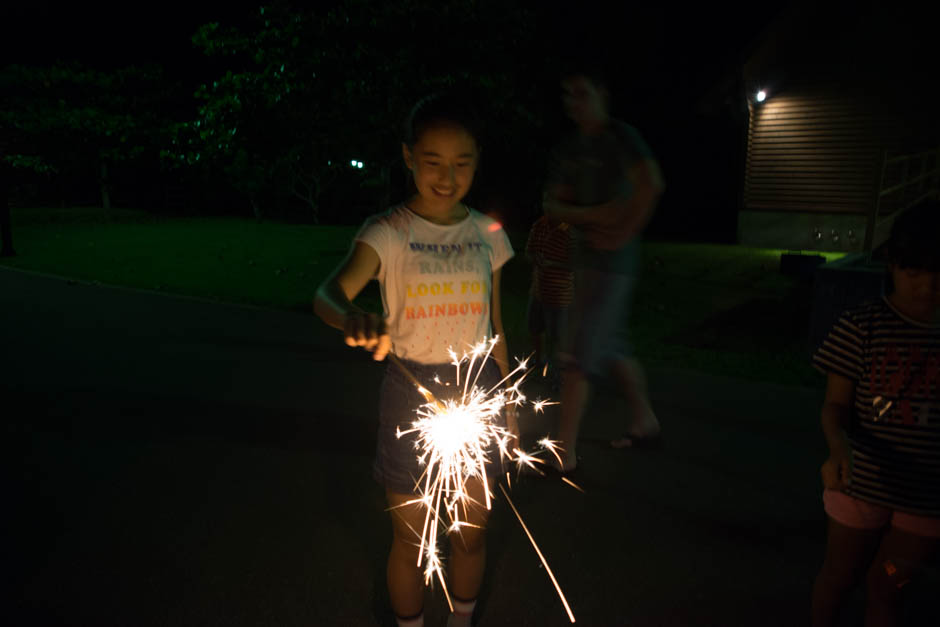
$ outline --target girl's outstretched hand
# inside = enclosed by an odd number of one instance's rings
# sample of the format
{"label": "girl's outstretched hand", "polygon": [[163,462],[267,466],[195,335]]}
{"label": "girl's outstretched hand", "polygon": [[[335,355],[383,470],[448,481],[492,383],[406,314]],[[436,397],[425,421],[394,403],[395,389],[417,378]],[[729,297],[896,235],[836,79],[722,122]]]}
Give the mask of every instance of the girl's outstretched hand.
{"label": "girl's outstretched hand", "polygon": [[384,360],[391,348],[391,342],[387,327],[383,316],[374,313],[356,312],[351,312],[346,315],[344,326],[344,335],[346,344],[351,347],[360,346],[373,353],[373,359],[377,361]]}
{"label": "girl's outstretched hand", "polygon": [[821,468],[821,475],[824,487],[830,489],[842,491],[849,487],[852,468],[852,459],[851,450],[847,447],[843,450],[831,451],[829,457],[823,464]]}

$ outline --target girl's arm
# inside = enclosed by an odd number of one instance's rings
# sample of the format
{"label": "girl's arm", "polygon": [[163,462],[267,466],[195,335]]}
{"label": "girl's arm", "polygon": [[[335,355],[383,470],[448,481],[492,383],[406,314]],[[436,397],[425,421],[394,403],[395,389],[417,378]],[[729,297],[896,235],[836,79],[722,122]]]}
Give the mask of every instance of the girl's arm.
{"label": "girl's arm", "polygon": [[372,247],[362,242],[356,242],[355,246],[346,258],[318,288],[314,302],[314,312],[327,324],[335,328],[343,330],[346,344],[350,346],[361,346],[372,352],[375,360],[383,360],[391,348],[391,342],[383,316],[374,313],[366,312],[352,302],[370,280],[376,276],[380,266],[380,258]]}
{"label": "girl's arm", "polygon": [[534,260],[533,249],[533,242],[535,230],[534,224],[530,229],[525,246],[524,252],[526,259],[533,263]]}
{"label": "girl's arm", "polygon": [[[501,279],[501,269],[496,269],[492,275],[492,283],[490,299],[491,321],[493,332],[499,339],[493,350],[492,356],[496,361],[503,378],[508,377],[511,371],[508,354],[508,348],[502,321],[500,291]],[[506,410],[507,426],[509,431],[514,437],[517,442],[510,444],[510,450],[519,446],[520,432],[517,419],[518,408],[514,405],[507,405]]]}
{"label": "girl's arm", "polygon": [[824,403],[821,413],[821,426],[830,450],[830,456],[823,465],[821,471],[822,478],[825,488],[842,490],[848,487],[852,468],[851,450],[848,442],[846,430],[852,415],[854,402],[855,384],[852,380],[834,373],[829,373]]}
{"label": "girl's arm", "polygon": [[507,377],[511,370],[509,365],[508,350],[502,321],[501,310],[500,288],[501,278],[501,270],[497,269],[492,273],[492,283],[490,299],[491,319],[491,323],[494,335],[498,336],[499,340],[492,353],[493,357],[496,361],[499,367],[502,377]]}

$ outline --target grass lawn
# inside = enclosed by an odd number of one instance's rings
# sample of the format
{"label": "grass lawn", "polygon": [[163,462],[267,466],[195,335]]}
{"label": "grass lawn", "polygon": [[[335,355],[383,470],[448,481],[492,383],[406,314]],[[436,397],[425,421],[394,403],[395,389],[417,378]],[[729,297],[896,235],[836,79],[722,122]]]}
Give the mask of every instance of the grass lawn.
{"label": "grass lawn", "polygon": [[[161,218],[137,211],[113,210],[106,216],[101,209],[22,209],[13,211],[16,257],[0,260],[4,265],[81,279],[227,301],[309,311],[316,286],[345,254],[356,227],[293,225],[229,218]],[[685,368],[745,378],[808,385],[821,385],[821,379],[810,369],[807,340],[811,303],[811,285],[779,273],[780,251],[723,245],[648,242],[643,245],[641,270],[631,318],[632,340],[642,361],[650,366]],[[530,268],[520,255],[504,269],[504,315],[513,353],[528,352],[524,316]],[[370,287],[363,296],[365,305],[380,308],[377,290]],[[516,233],[512,238],[517,252],[522,250],[526,233]]]}

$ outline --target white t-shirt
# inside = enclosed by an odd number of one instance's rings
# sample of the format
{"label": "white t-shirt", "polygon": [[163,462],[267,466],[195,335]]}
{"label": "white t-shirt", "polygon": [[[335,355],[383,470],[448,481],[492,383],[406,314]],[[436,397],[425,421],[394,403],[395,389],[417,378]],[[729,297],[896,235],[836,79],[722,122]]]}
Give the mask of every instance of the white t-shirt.
{"label": "white t-shirt", "polygon": [[490,323],[491,274],[512,257],[513,253],[508,237],[499,223],[476,211],[470,209],[467,217],[456,224],[446,225],[434,224],[400,205],[367,220],[354,239],[373,247],[382,262],[378,274],[386,320],[389,328],[394,351],[399,357],[425,364],[447,363],[451,361],[447,351],[451,346],[458,354],[492,334]]}

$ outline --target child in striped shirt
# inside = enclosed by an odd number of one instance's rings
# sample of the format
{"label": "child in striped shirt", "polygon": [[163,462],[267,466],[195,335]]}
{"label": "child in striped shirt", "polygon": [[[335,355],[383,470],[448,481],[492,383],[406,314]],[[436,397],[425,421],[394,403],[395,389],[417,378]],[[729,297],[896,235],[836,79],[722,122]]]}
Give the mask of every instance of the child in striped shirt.
{"label": "child in striped shirt", "polygon": [[866,576],[866,625],[894,625],[898,621],[902,588],[917,575],[940,544],[940,244],[940,204],[932,202],[908,210],[895,221],[886,249],[887,267],[886,296],[845,311],[813,358],[814,365],[828,376],[821,423],[831,453],[821,468],[824,506],[829,519],[826,555],[813,589],[813,626],[835,625],[840,605],[864,572]]}
{"label": "child in striped shirt", "polygon": [[550,367],[554,372],[551,380],[557,380],[557,355],[567,331],[568,308],[572,301],[574,292],[573,261],[575,242],[569,225],[551,220],[542,214],[531,228],[525,248],[525,255],[533,265],[533,269],[527,308],[527,323],[538,369],[544,372]]}

